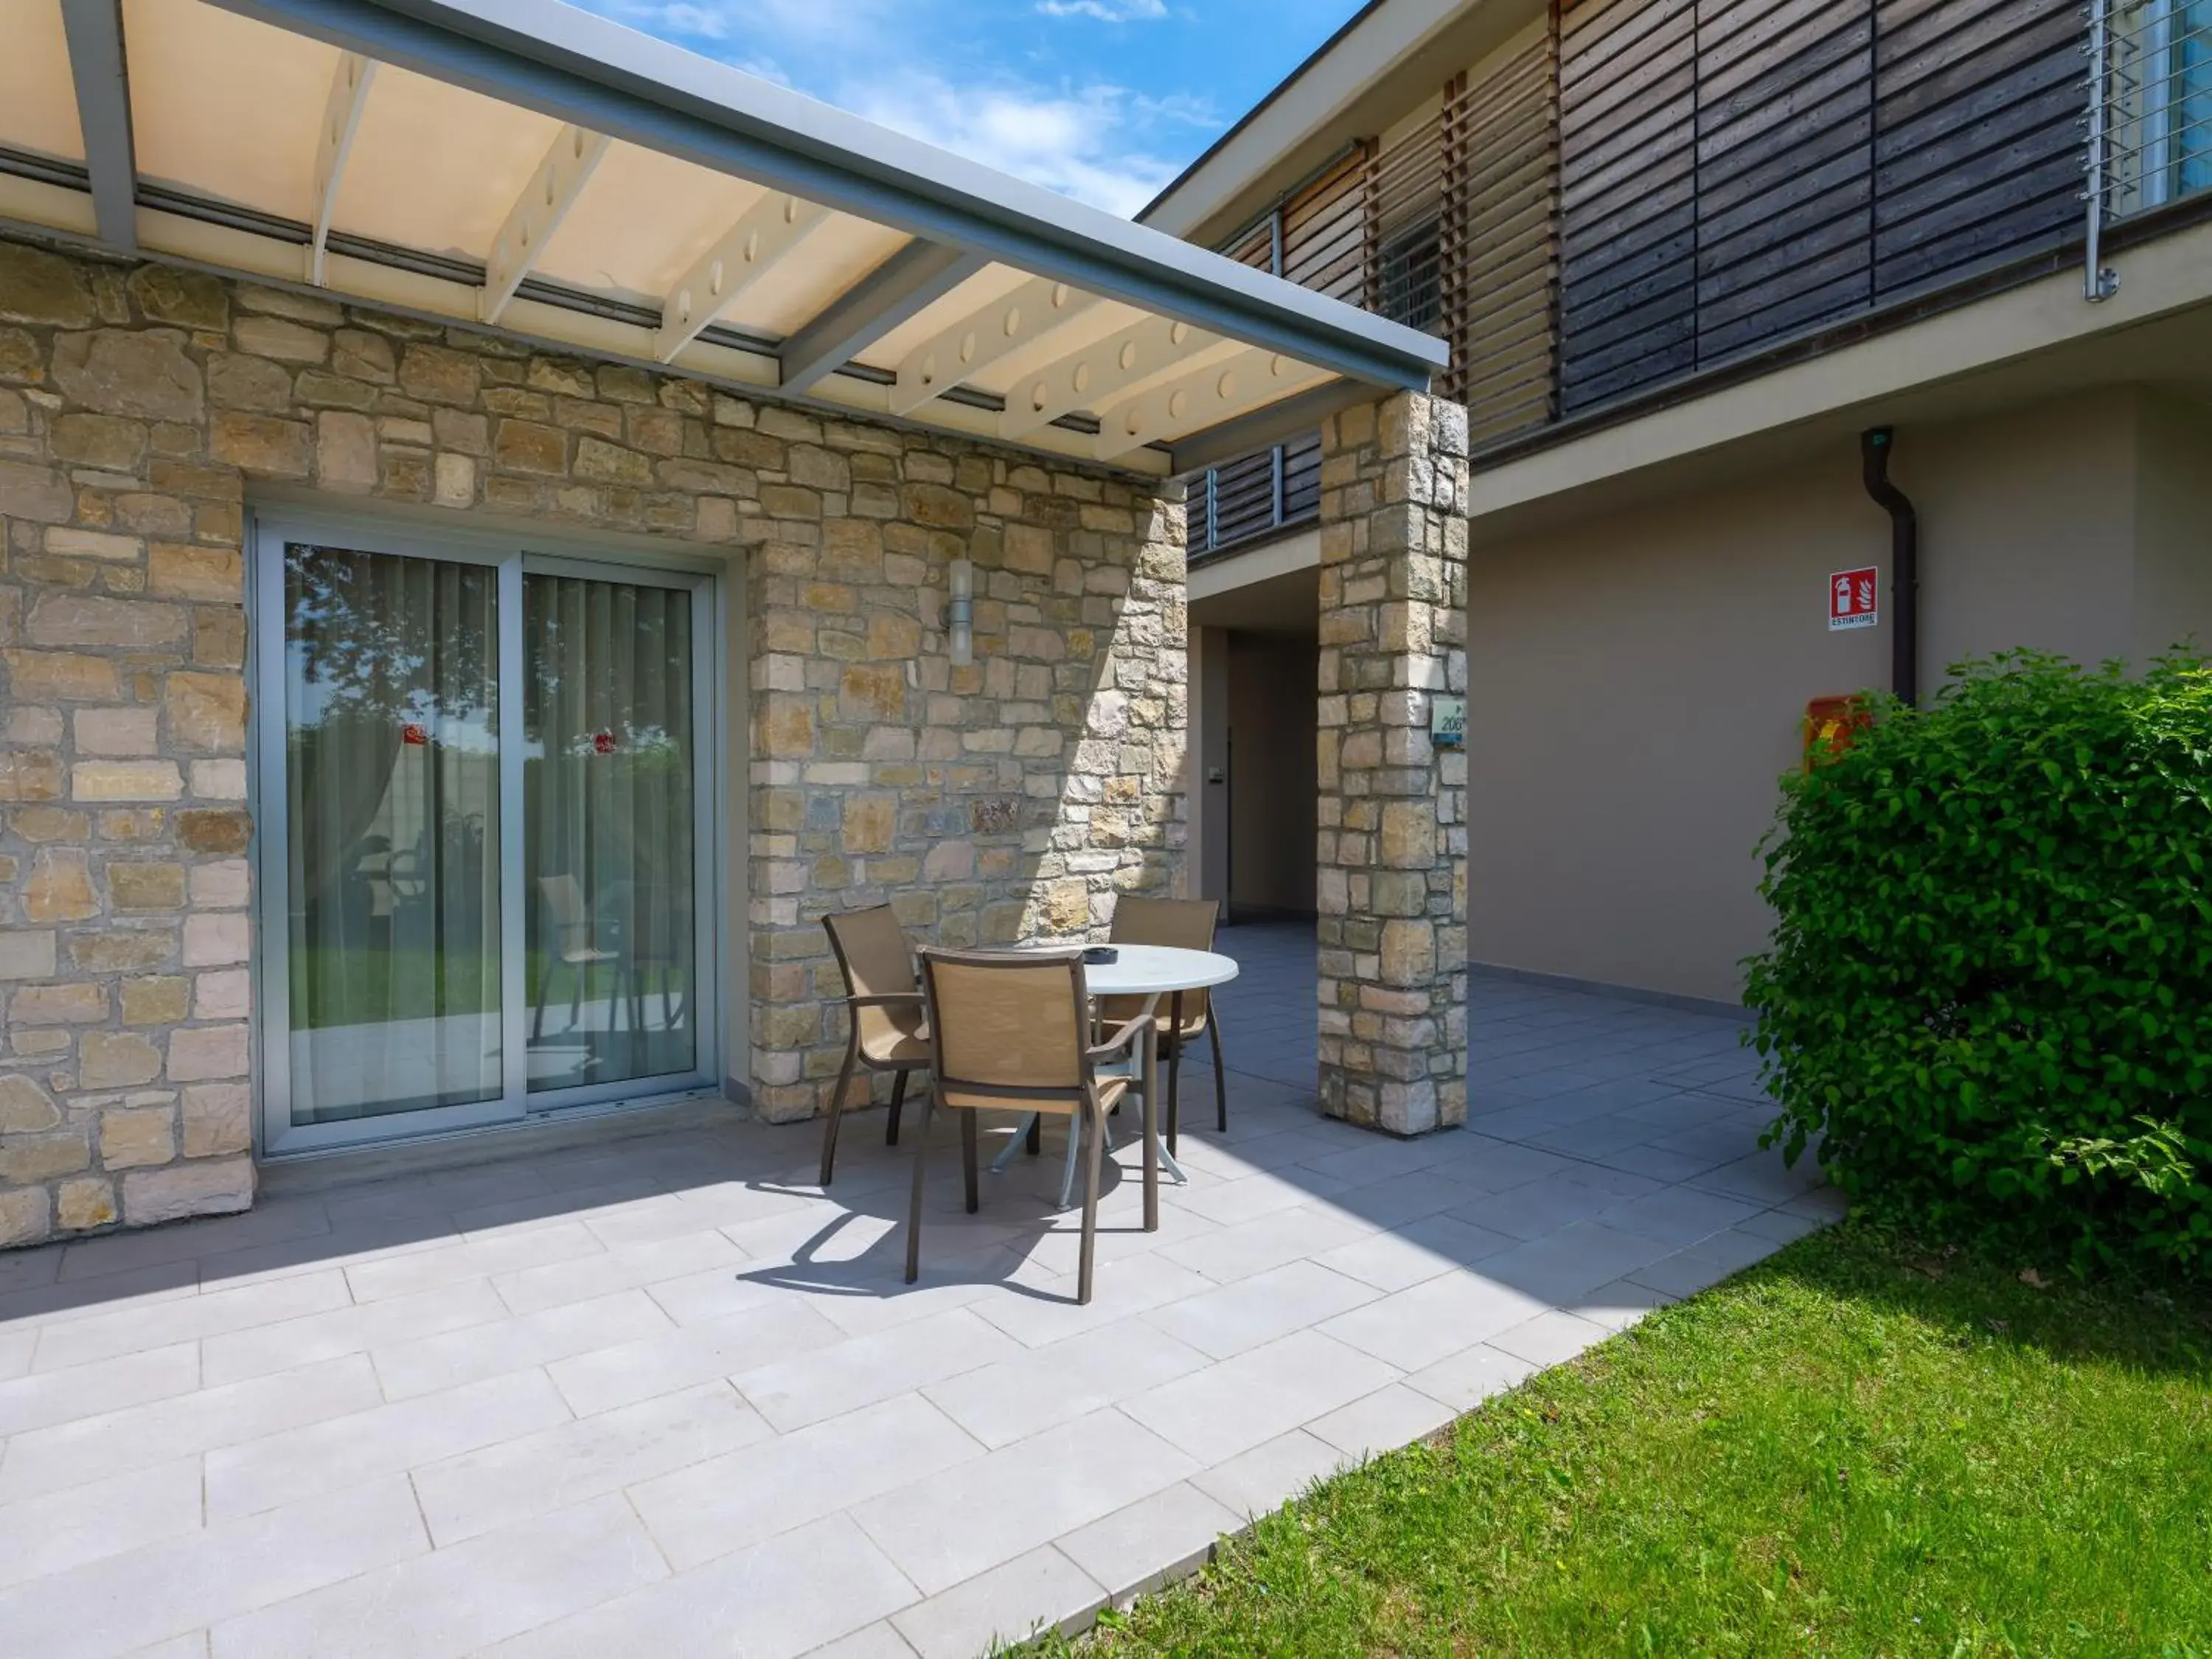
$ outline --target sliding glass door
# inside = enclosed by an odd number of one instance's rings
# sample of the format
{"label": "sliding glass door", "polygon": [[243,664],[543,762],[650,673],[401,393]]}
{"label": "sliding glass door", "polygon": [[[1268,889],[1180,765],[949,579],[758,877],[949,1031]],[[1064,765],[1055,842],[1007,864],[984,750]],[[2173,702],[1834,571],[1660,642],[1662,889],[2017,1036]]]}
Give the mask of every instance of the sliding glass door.
{"label": "sliding glass door", "polygon": [[696,1087],[711,1079],[712,842],[707,577],[677,572],[269,522],[259,533],[256,584],[264,1147],[278,1152],[495,1122],[542,1110]]}

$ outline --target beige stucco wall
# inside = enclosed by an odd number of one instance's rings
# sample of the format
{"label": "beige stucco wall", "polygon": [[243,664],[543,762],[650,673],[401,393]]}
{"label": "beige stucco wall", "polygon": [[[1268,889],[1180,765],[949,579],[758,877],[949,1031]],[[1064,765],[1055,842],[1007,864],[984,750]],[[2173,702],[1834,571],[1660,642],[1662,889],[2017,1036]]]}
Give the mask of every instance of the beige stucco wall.
{"label": "beige stucco wall", "polygon": [[[1741,994],[1740,959],[1762,945],[1767,926],[1754,850],[1771,819],[1777,776],[1797,758],[1806,701],[1887,681],[1890,604],[1879,629],[1829,634],[1823,604],[1831,572],[1889,562],[1889,521],[1863,495],[1856,445],[1818,460],[1538,534],[1491,540],[1475,521],[1470,595],[1470,959],[1695,997],[1734,1000]],[[2120,387],[1897,436],[1893,473],[1922,519],[1923,691],[1958,657],[2028,644],[2090,659],[2142,653],[2192,629],[2212,640],[2211,423],[2197,408]]]}

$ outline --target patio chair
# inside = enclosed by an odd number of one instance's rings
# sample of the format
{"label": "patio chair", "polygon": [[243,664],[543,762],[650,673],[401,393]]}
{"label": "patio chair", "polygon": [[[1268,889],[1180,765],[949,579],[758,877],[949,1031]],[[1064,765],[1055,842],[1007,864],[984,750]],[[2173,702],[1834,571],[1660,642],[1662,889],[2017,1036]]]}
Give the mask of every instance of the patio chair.
{"label": "patio chair", "polygon": [[[1174,999],[1161,998],[1155,1012],[1158,1038],[1167,1068],[1164,1133],[1171,1152],[1176,1144],[1178,1124],[1179,1065],[1183,1046],[1203,1035],[1210,1040],[1214,1071],[1218,1129],[1226,1133],[1225,1076],[1218,1016],[1206,990],[1181,993],[1179,1024]],[[1218,901],[1162,899],[1123,896],[1117,900],[1109,930],[1110,942],[1212,951],[1219,915]],[[1143,1006],[1141,998],[1103,998],[1102,1017],[1111,1025],[1137,1018]]]}
{"label": "patio chair", "polygon": [[1102,1043],[1091,1043],[1091,1005],[1080,951],[982,952],[925,948],[921,955],[934,1073],[916,1152],[906,1264],[906,1282],[917,1279],[932,1104],[959,1113],[967,1212],[978,1210],[977,1112],[1006,1108],[1071,1116],[1071,1135],[1085,1136],[1085,1182],[1077,1298],[1081,1304],[1091,1300],[1099,1185],[1106,1115],[1130,1085],[1126,1076],[1097,1074],[1097,1062],[1124,1054],[1143,1026],[1133,1019]]}
{"label": "patio chair", "polygon": [[628,965],[621,951],[601,946],[599,928],[586,905],[580,882],[573,873],[539,876],[538,884],[551,936],[544,944],[531,1032],[533,1042],[542,1036],[544,1016],[556,964],[568,968],[573,985],[568,1030],[573,1036],[580,1022],[582,1000],[590,969],[599,964],[616,963],[615,996],[609,1014],[609,1030],[613,1029],[616,1012],[626,1006],[623,988],[629,981]]}
{"label": "patio chair", "polygon": [[823,1187],[831,1182],[839,1127],[848,1091],[857,1066],[894,1077],[885,1145],[896,1146],[902,1103],[910,1073],[931,1063],[922,993],[915,976],[911,946],[890,906],[884,905],[822,918],[848,991],[848,1042],[825,1125],[820,1175]]}

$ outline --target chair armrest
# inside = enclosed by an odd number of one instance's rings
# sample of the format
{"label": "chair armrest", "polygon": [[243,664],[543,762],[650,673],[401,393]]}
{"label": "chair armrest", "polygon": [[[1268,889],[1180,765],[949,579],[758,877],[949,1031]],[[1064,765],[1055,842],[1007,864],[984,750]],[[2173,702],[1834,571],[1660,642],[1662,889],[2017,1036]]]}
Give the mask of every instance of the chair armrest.
{"label": "chair armrest", "polygon": [[1157,1016],[1148,1013],[1138,1017],[1127,1022],[1106,1040],[1088,1048],[1087,1058],[1093,1061],[1109,1059],[1127,1050],[1133,1041]]}

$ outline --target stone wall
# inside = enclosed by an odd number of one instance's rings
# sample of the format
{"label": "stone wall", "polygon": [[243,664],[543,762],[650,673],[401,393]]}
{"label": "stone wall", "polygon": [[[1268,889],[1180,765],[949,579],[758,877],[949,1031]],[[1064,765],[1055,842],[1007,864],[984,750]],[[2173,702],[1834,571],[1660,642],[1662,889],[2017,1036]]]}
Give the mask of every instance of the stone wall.
{"label": "stone wall", "polygon": [[[979,446],[760,404],[688,380],[156,265],[112,264],[0,240],[0,1244],[246,1206],[252,1194],[243,533],[246,499],[263,479],[346,500],[403,502],[742,550],[755,647],[752,817],[733,799],[733,836],[746,835],[756,916],[750,958],[729,965],[734,993],[751,998],[754,1097],[776,1116],[811,1109],[842,1038],[813,914],[886,896],[923,933],[955,939],[1099,927],[1115,890],[1168,884],[1179,854],[1183,647],[1181,509],[1101,475],[1040,468]],[[977,666],[951,671],[939,635],[946,560],[959,551],[977,562]]]}
{"label": "stone wall", "polygon": [[1318,912],[1320,1105],[1325,1114],[1402,1135],[1465,1122],[1467,1067],[1467,761],[1463,750],[1437,750],[1428,738],[1431,695],[1466,692],[1468,446],[1467,411],[1444,400],[1401,393],[1378,405],[1353,407],[1323,428],[1320,590]]}

